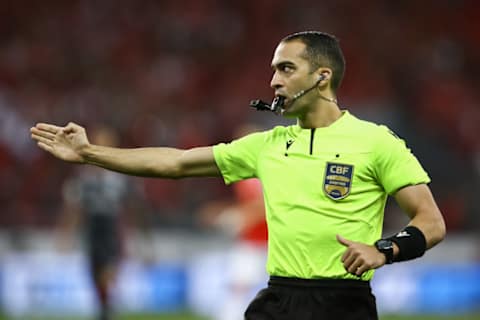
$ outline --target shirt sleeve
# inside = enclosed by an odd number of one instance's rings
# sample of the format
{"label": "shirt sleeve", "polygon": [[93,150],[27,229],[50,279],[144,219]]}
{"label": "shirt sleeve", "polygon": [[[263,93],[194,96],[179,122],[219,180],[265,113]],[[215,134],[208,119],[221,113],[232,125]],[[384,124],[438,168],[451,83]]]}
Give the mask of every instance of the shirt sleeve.
{"label": "shirt sleeve", "polygon": [[230,184],[237,181],[254,177],[257,177],[257,163],[258,155],[263,147],[265,139],[265,135],[264,131],[259,133],[254,133],[233,141],[227,144],[221,143],[213,147],[215,161],[221,173],[226,184]]}
{"label": "shirt sleeve", "polygon": [[391,195],[400,189],[407,186],[421,184],[430,182],[430,178],[417,159],[412,153],[403,140],[385,126],[381,126],[381,131],[380,138],[375,151],[375,172],[377,179],[387,193]]}

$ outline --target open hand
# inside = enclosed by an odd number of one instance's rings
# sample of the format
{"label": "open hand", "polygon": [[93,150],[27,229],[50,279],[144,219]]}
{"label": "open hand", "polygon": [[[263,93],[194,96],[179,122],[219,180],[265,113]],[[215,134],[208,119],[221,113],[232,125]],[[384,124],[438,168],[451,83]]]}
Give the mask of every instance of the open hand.
{"label": "open hand", "polygon": [[70,122],[67,126],[63,127],[44,123],[39,123],[30,129],[32,139],[36,140],[39,147],[58,158],[69,162],[84,163],[85,161],[81,153],[84,148],[89,145],[89,142],[84,128],[74,123]]}
{"label": "open hand", "polygon": [[375,246],[349,240],[337,235],[337,241],[343,245],[347,248],[342,256],[341,260],[346,270],[350,273],[355,275],[360,276],[365,272],[371,269],[375,269],[381,267],[386,263],[386,259],[385,255],[377,250]]}

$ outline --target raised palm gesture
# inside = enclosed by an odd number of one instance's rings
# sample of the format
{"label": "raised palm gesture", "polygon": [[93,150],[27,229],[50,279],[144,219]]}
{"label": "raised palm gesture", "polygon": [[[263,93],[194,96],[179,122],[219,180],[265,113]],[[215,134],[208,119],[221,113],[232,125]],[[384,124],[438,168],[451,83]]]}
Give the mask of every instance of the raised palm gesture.
{"label": "raised palm gesture", "polygon": [[58,158],[69,162],[84,163],[85,161],[81,153],[82,149],[89,145],[89,142],[84,128],[74,123],[70,122],[67,126],[63,127],[44,123],[39,123],[30,129],[32,138],[37,141],[37,145],[42,149],[50,153]]}

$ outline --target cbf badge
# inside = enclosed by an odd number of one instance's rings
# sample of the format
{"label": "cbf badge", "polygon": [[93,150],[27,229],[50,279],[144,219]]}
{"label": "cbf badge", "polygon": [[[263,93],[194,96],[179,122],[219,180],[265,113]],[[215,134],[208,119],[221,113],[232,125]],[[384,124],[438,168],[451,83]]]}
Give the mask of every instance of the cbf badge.
{"label": "cbf badge", "polygon": [[349,195],[350,192],[354,166],[351,165],[327,162],[324,181],[323,186],[324,191],[327,196],[334,200],[339,200],[344,198]]}

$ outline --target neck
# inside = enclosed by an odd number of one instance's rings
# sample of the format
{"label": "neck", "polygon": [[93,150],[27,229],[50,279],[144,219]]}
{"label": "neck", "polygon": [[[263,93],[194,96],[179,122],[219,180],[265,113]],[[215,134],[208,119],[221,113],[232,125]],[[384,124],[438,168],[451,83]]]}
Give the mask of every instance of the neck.
{"label": "neck", "polygon": [[297,122],[300,127],[305,129],[308,128],[316,128],[327,127],[337,120],[341,117],[342,113],[338,106],[330,101],[325,101],[321,100],[314,108],[312,108],[303,115],[297,118]]}

